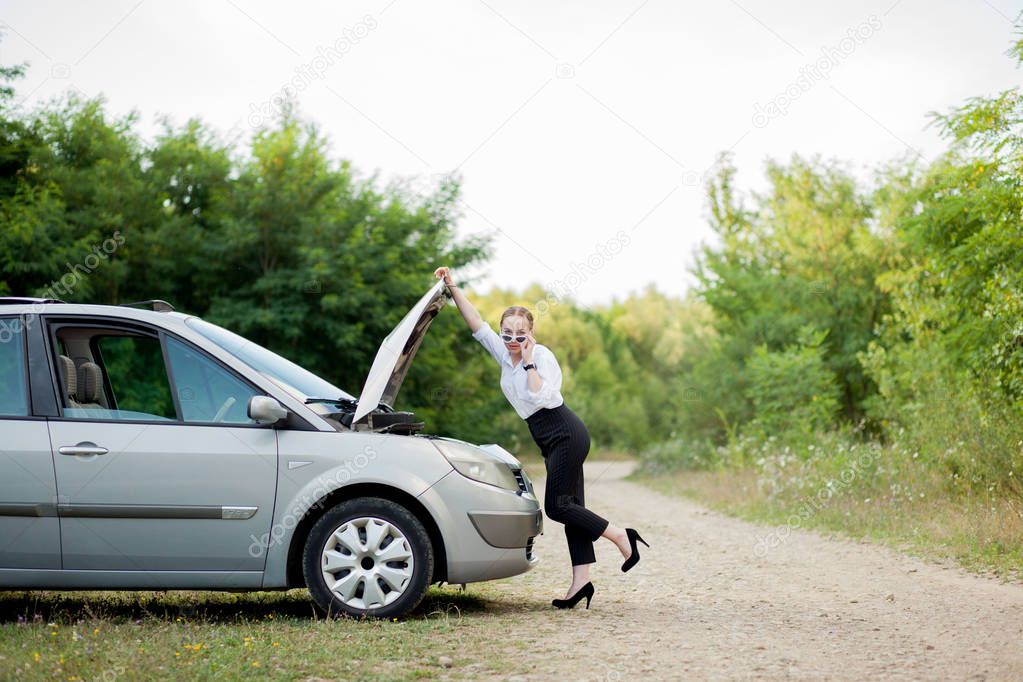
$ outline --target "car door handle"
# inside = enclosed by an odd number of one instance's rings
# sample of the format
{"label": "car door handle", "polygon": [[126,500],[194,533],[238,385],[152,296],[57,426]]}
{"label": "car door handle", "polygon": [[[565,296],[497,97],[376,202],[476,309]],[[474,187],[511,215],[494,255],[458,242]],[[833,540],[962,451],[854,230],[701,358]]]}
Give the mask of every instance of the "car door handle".
{"label": "car door handle", "polygon": [[108,453],[108,449],[91,442],[86,441],[73,446],[61,446],[58,450],[59,454],[66,455],[76,456],[87,455],[102,455]]}

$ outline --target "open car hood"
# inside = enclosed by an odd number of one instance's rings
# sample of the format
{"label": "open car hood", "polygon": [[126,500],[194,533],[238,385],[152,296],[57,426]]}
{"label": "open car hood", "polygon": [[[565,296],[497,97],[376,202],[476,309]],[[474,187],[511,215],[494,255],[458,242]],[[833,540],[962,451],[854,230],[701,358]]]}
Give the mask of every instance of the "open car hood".
{"label": "open car hood", "polygon": [[376,408],[382,403],[392,408],[397,394],[428,328],[436,316],[446,303],[450,295],[443,280],[439,279],[437,283],[418,301],[383,341],[377,353],[359,397],[357,408],[352,418],[353,425]]}

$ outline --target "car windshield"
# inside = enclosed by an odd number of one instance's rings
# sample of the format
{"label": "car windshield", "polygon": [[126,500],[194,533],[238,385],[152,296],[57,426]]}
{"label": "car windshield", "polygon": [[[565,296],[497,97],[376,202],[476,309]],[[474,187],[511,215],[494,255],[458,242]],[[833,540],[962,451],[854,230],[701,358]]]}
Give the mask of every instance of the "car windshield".
{"label": "car windshield", "polygon": [[354,400],[354,397],[293,362],[237,334],[193,316],[185,321],[191,328],[267,377],[301,400],[305,400],[313,397],[334,400]]}

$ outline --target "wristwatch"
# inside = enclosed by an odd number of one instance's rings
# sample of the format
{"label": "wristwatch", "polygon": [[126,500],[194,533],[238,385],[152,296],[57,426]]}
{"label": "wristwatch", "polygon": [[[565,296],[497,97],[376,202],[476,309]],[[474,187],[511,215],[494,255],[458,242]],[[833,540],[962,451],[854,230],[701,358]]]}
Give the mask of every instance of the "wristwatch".
{"label": "wristwatch", "polygon": [[523,366],[523,370],[527,371],[530,369],[536,369],[536,365],[532,363]]}

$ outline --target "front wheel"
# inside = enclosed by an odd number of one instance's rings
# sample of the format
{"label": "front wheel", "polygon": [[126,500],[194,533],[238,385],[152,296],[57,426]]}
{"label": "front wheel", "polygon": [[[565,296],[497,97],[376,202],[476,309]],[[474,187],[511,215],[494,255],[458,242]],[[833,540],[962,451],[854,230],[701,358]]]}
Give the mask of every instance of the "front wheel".
{"label": "front wheel", "polygon": [[389,500],[378,498],[355,498],[341,503],[327,511],[314,525],[306,541],[303,560],[305,581],[316,604],[324,613],[385,618],[402,616],[413,610],[422,599],[431,581],[433,572],[433,550],[428,534],[420,521],[404,507]]}

